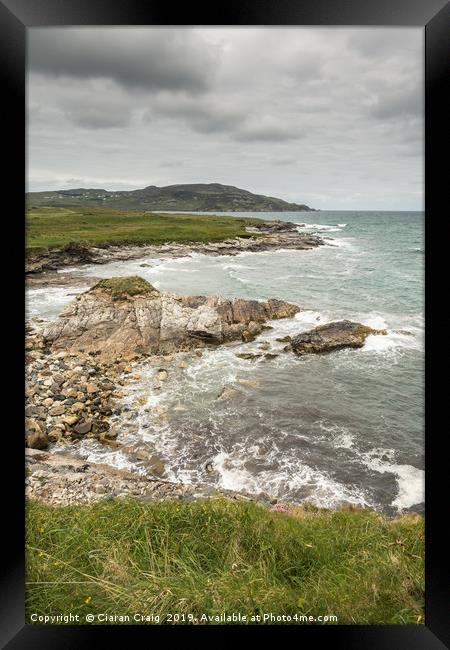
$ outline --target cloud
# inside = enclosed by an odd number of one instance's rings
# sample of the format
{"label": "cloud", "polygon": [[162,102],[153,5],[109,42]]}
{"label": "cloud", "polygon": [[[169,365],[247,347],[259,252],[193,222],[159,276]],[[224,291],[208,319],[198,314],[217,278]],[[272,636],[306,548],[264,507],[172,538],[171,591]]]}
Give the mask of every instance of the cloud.
{"label": "cloud", "polygon": [[275,118],[267,116],[260,118],[245,125],[236,132],[233,137],[237,140],[244,142],[256,142],[277,143],[296,140],[302,136],[295,127],[283,124]]}
{"label": "cloud", "polygon": [[149,112],[150,117],[156,115],[161,118],[183,120],[196,132],[205,134],[226,132],[234,129],[246,119],[246,113],[242,108],[212,95],[199,97],[193,97],[185,94],[165,92],[158,95],[155,99]]}
{"label": "cloud", "polygon": [[35,28],[30,30],[28,58],[30,70],[56,77],[67,76],[79,79],[94,78],[110,79],[127,88],[151,90],[166,89],[184,89],[194,93],[205,91],[210,85],[216,62],[214,54],[188,30],[157,28],[150,31],[146,28]]}
{"label": "cloud", "polygon": [[374,100],[370,108],[371,115],[381,120],[385,120],[408,117],[422,117],[423,113],[423,99],[420,92],[420,89],[416,87],[410,88],[397,88],[379,93]]}

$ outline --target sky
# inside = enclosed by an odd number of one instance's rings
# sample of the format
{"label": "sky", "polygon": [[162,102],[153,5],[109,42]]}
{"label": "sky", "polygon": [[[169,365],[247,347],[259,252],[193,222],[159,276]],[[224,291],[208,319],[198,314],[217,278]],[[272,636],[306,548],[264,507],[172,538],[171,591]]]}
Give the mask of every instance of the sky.
{"label": "sky", "polygon": [[27,191],[39,191],[80,187],[125,190],[182,183],[221,183],[325,210],[423,210],[423,57],[424,33],[422,28],[200,27],[54,27],[28,29],[27,120]]}

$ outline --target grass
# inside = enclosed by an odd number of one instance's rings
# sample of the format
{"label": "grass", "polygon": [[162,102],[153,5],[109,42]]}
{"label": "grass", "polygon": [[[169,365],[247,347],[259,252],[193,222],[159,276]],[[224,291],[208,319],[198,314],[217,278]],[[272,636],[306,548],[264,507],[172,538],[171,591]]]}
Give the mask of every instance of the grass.
{"label": "grass", "polygon": [[101,289],[108,291],[114,298],[118,298],[126,294],[131,296],[138,295],[143,295],[150,294],[156,291],[154,287],[146,280],[138,276],[119,276],[101,280],[90,290]]}
{"label": "grass", "polygon": [[62,247],[75,244],[92,245],[123,244],[162,244],[168,242],[210,242],[223,240],[229,238],[255,236],[246,232],[245,227],[261,220],[249,218],[206,215],[160,214],[118,210],[103,208],[69,208],[43,207],[35,208],[29,207],[26,216],[26,240],[27,254],[38,253],[54,247]]}
{"label": "grass", "polygon": [[32,614],[55,615],[65,612],[78,613],[83,624],[85,614],[124,614],[132,618],[135,613],[145,616],[159,616],[162,623],[169,622],[165,616],[170,612],[204,621],[201,617],[237,613],[251,617],[268,613],[276,615],[338,616],[337,624],[423,624],[423,520],[415,515],[390,520],[368,509],[319,510],[311,507],[297,508],[293,516],[278,512],[272,512],[250,503],[239,503],[221,499],[191,502],[145,503],[130,499],[111,499],[87,506],[51,507],[30,500],[27,505],[27,622]]}

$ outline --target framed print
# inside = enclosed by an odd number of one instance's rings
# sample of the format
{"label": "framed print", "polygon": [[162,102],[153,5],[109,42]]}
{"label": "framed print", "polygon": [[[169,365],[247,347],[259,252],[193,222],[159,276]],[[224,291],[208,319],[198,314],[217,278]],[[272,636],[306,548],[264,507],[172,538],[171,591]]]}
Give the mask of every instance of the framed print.
{"label": "framed print", "polygon": [[433,421],[444,403],[442,321],[431,308],[431,290],[443,279],[443,207],[446,107],[443,96],[447,57],[448,6],[443,2],[320,2],[242,3],[202,11],[186,6],[175,17],[161,3],[4,2],[1,8],[5,130],[10,135],[4,196],[12,205],[5,214],[7,250],[17,245],[6,284],[17,307],[12,364],[5,365],[5,409],[25,421],[25,444],[14,435],[14,469],[7,485],[15,516],[8,528],[3,585],[4,608],[3,645],[9,648],[90,646],[105,634],[189,635],[290,629],[310,644],[317,637],[343,648],[443,648],[448,641],[448,591],[441,477],[446,473],[439,437],[446,427]]}

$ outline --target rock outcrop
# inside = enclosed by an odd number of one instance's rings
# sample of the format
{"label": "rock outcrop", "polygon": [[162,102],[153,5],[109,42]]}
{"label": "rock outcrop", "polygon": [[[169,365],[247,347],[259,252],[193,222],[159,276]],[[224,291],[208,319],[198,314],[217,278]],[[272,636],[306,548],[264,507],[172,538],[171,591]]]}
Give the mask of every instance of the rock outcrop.
{"label": "rock outcrop", "polygon": [[333,322],[302,333],[292,337],[289,348],[297,355],[301,355],[313,353],[321,353],[330,352],[344,347],[359,348],[363,346],[366,339],[369,335],[381,334],[385,335],[387,330],[376,330],[360,323],[354,322],[347,320]]}
{"label": "rock outcrop", "polygon": [[240,339],[246,341],[251,340],[262,331],[267,320],[294,316],[301,309],[297,305],[274,299],[263,302],[240,299],[227,299],[219,295],[203,296],[178,296],[172,293],[158,291],[141,277],[103,279],[87,292],[79,295],[64,310],[56,321],[49,326],[45,333],[45,341],[52,351],[69,350],[113,356],[135,353],[142,354],[162,354]]}

